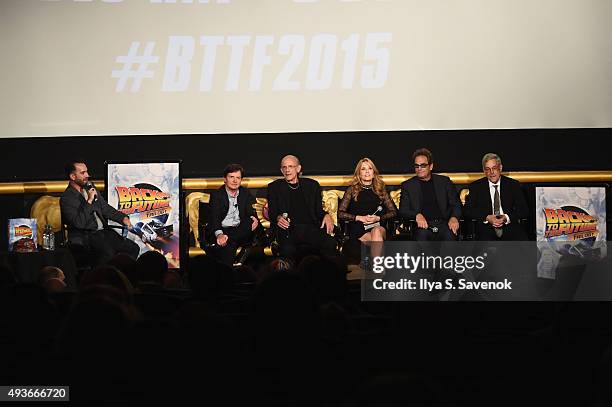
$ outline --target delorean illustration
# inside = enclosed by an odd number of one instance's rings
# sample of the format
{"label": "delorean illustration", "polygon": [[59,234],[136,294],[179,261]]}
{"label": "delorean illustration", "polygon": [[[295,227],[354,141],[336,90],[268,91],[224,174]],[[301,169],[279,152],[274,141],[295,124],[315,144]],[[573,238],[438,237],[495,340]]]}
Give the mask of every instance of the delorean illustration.
{"label": "delorean illustration", "polygon": [[138,222],[134,227],[134,233],[138,235],[144,243],[151,243],[159,238],[168,237],[173,234],[173,224],[165,225],[162,222],[155,218],[153,218],[142,222]]}

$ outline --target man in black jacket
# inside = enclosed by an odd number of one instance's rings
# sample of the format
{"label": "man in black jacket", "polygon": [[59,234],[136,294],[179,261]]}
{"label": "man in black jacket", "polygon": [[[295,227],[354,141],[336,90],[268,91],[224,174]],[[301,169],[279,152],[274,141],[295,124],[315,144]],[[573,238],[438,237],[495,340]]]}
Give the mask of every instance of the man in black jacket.
{"label": "man in black jacket", "polygon": [[82,247],[93,255],[92,266],[104,264],[119,252],[126,253],[136,259],[139,253],[140,249],[136,243],[123,237],[115,231],[110,229],[108,225],[108,219],[124,225],[130,230],[132,226],[129,217],[110,206],[89,181],[89,175],[87,165],[81,160],[74,160],[65,165],[65,172],[70,184],[62,194],[60,200],[60,205],[62,221],[67,227],[69,243]]}
{"label": "man in black jacket", "polygon": [[526,234],[519,221],[528,216],[528,207],[519,182],[511,178],[501,175],[503,169],[501,159],[496,153],[486,153],[482,160],[482,166],[485,176],[469,185],[469,193],[466,199],[465,212],[466,219],[476,219],[476,236],[478,240],[490,241],[501,240],[505,241],[514,240],[527,240]]}
{"label": "man in black jacket", "polygon": [[414,166],[416,175],[401,184],[401,197],[399,211],[401,216],[406,220],[415,220],[417,225],[413,238],[418,241],[438,240],[447,241],[456,240],[459,227],[459,219],[461,215],[461,203],[456,189],[448,177],[432,173],[433,167],[433,157],[429,149],[421,148],[413,153]]}
{"label": "man in black jacket", "polygon": [[252,241],[254,232],[258,225],[258,221],[253,206],[255,199],[248,189],[241,186],[244,169],[238,164],[229,164],[223,171],[224,185],[212,194],[209,205],[209,217],[205,232],[207,242],[213,247],[209,254],[231,267],[237,248]]}
{"label": "man in black jacket", "polygon": [[300,178],[301,166],[298,158],[292,155],[287,155],[281,161],[281,172],[285,178],[274,181],[268,185],[267,193],[269,209],[269,219],[276,232],[279,245],[280,255],[287,258],[294,258],[300,246],[312,248],[324,255],[332,256],[336,254],[336,241],[331,237],[334,227],[332,217],[323,210],[322,201],[322,189],[317,181],[307,178]]}

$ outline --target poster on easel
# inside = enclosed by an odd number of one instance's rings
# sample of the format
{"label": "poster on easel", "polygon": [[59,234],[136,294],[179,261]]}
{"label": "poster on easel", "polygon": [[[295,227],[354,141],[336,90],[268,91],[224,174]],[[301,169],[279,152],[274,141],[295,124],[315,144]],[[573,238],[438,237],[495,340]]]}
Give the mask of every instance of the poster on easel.
{"label": "poster on easel", "polygon": [[[159,162],[107,162],[106,181],[106,188],[109,204],[129,217],[133,227],[129,232],[127,237],[137,243],[140,248],[140,254],[153,250],[161,253],[167,258],[169,268],[180,269],[181,251],[181,193],[181,161],[161,161]],[[123,232],[118,228],[117,233]]]}
{"label": "poster on easel", "polygon": [[554,279],[561,260],[570,260],[585,263],[603,259],[607,255],[606,237],[606,187],[565,187],[536,187],[536,233],[539,250],[541,254],[538,266],[538,277]]}

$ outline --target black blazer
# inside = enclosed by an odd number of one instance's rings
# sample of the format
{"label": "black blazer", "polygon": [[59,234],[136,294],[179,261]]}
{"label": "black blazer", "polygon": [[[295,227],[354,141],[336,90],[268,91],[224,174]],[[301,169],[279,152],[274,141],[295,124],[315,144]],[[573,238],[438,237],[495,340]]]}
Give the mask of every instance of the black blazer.
{"label": "black blazer", "polygon": [[[272,227],[276,227],[276,220],[279,215],[286,212],[291,216],[289,208],[290,202],[289,190],[284,179],[279,179],[270,183],[267,189],[268,209],[269,219]],[[322,200],[322,190],[320,185],[317,181],[307,178],[299,178],[299,182],[306,202],[306,206],[313,223],[318,226],[322,221],[326,213],[323,209]]]}
{"label": "black blazer", "polygon": [[[224,184],[218,190],[214,191],[209,202],[208,215],[208,222],[206,226],[206,235],[209,237],[213,237],[216,230],[222,230],[222,222],[229,210],[229,200]],[[255,203],[255,199],[248,189],[240,186],[237,202],[241,223],[246,221],[251,222],[250,216],[257,216],[253,206]]]}
{"label": "black blazer", "polygon": [[[447,220],[454,216],[459,220],[461,216],[461,203],[456,189],[449,177],[436,174],[431,174],[437,201],[441,212],[445,218]],[[415,219],[417,214],[423,212],[422,204],[423,198],[421,188],[418,177],[415,176],[401,184],[401,195],[399,211],[401,216],[406,219]]]}
{"label": "black blazer", "polygon": [[[483,222],[488,215],[493,214],[493,205],[489,188],[488,179],[484,177],[469,184],[469,193],[466,199],[465,210],[464,209],[466,218],[479,220]],[[528,216],[528,208],[523,191],[521,189],[519,182],[511,178],[505,176],[501,176],[500,183],[500,199],[503,212],[509,216],[511,222]]]}
{"label": "black blazer", "polygon": [[90,205],[82,195],[72,186],[68,186],[61,196],[60,201],[60,206],[62,221],[68,228],[68,240],[72,243],[81,244],[85,244],[83,238],[85,234],[95,232],[98,226],[95,218],[94,211],[99,215],[105,228],[108,226],[109,219],[121,224],[127,216],[109,205],[102,196],[98,193],[96,200]]}

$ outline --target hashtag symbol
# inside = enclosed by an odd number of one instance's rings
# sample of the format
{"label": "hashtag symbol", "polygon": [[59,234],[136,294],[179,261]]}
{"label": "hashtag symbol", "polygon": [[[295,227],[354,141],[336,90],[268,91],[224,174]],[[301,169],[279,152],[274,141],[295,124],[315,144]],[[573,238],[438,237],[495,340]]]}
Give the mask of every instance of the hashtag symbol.
{"label": "hashtag symbol", "polygon": [[[140,42],[132,42],[127,55],[117,57],[116,62],[124,65],[121,70],[112,70],[111,78],[118,78],[116,88],[116,92],[123,92],[129,79],[133,79],[130,92],[139,92],[143,79],[153,77],[154,71],[148,69],[149,65],[159,62],[159,57],[151,55],[155,46],[155,42],[147,42],[143,54],[139,55]],[[133,65],[137,65],[134,70]]]}

